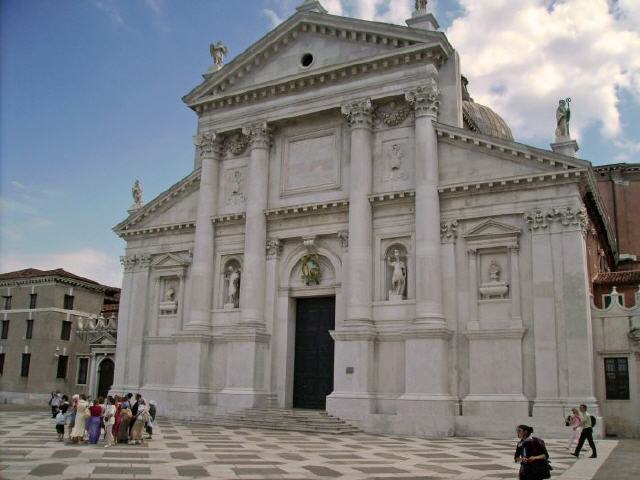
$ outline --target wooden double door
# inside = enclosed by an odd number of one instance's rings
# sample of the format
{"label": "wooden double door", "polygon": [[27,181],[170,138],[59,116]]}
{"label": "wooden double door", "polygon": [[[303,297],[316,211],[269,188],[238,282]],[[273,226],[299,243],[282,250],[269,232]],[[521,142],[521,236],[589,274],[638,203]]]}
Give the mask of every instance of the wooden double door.
{"label": "wooden double door", "polygon": [[334,342],[328,331],[335,329],[335,297],[320,297],[297,299],[296,313],[293,408],[319,409],[326,409],[326,398],[333,390]]}

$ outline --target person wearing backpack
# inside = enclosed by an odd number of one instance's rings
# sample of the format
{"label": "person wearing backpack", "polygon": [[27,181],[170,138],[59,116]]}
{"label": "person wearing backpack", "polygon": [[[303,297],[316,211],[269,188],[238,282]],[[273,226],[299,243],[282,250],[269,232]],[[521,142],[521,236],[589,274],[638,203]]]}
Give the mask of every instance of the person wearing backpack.
{"label": "person wearing backpack", "polygon": [[593,439],[593,428],[596,424],[596,418],[592,416],[588,413],[586,404],[580,405],[581,424],[582,430],[578,444],[575,450],[572,454],[573,456],[578,457],[586,439],[592,451],[590,458],[597,458],[597,452],[594,440]]}

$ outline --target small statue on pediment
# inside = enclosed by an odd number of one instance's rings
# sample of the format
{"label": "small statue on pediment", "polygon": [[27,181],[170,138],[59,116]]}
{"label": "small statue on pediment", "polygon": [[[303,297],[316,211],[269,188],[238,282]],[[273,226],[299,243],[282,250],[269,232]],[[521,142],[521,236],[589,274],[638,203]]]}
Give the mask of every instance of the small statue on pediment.
{"label": "small statue on pediment", "polygon": [[225,58],[228,53],[228,48],[222,41],[218,41],[214,44],[210,44],[209,50],[214,63],[212,69],[215,71],[219,70],[223,67]]}
{"label": "small statue on pediment", "polygon": [[427,8],[428,0],[416,0],[415,3],[415,11],[419,12],[423,12],[427,10]]}
{"label": "small statue on pediment", "polygon": [[556,136],[556,140],[569,139],[570,135],[569,126],[571,114],[570,108],[571,98],[568,98],[559,100],[559,104],[557,108],[556,113],[557,126],[555,134]]}
{"label": "small statue on pediment", "polygon": [[143,197],[142,198],[143,192],[140,182],[136,179],[133,185],[131,190],[134,203],[132,208],[135,209],[142,207]]}

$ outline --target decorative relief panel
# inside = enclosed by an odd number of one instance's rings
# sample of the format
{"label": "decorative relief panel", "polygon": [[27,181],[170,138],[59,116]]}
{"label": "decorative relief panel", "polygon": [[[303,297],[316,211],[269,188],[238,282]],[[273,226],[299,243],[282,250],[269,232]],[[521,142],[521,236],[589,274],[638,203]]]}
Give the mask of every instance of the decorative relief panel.
{"label": "decorative relief panel", "polygon": [[284,143],[281,173],[281,195],[287,195],[337,188],[341,187],[340,148],[340,132],[338,127],[284,139]]}
{"label": "decorative relief panel", "polygon": [[582,229],[586,229],[588,225],[588,219],[585,207],[579,209],[569,206],[566,207],[538,208],[531,212],[526,213],[525,218],[530,230],[534,231],[547,229],[552,224],[557,224],[566,227],[578,227]]}
{"label": "decorative relief panel", "polygon": [[375,109],[374,116],[374,127],[378,129],[387,128],[391,128],[411,124],[415,119],[413,109],[406,101],[392,101],[380,105]]}
{"label": "decorative relief panel", "polygon": [[413,138],[408,135],[407,129],[399,129],[380,132],[377,136],[377,147],[374,153],[375,185],[375,190],[379,192],[392,191],[400,190],[412,187],[415,168],[415,149]]}
{"label": "decorative relief panel", "polygon": [[229,206],[236,206],[243,205],[245,201],[245,178],[247,171],[247,167],[241,167],[237,168],[225,169],[222,180],[224,199],[224,205]]}

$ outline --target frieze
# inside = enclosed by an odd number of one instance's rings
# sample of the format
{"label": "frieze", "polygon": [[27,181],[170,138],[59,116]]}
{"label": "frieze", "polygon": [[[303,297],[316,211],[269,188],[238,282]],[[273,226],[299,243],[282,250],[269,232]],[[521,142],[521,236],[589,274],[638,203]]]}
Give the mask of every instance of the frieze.
{"label": "frieze", "polygon": [[225,152],[229,151],[236,156],[240,155],[246,151],[249,144],[249,136],[239,132],[230,136],[225,139],[223,148]]}
{"label": "frieze", "polygon": [[586,210],[584,207],[578,209],[569,206],[567,207],[556,207],[543,209],[539,208],[525,214],[525,220],[532,231],[548,229],[549,225],[555,223],[567,228],[571,226],[579,227],[583,230],[587,229],[588,221]]}
{"label": "frieze", "polygon": [[391,127],[396,127],[402,125],[407,120],[413,120],[413,111],[409,104],[405,102],[399,102],[394,101],[383,104],[374,110],[374,125],[376,128]]}
{"label": "frieze", "polygon": [[123,267],[125,273],[132,272],[136,267],[145,268],[149,268],[151,261],[151,254],[138,254],[136,255],[121,256],[120,261]]}

